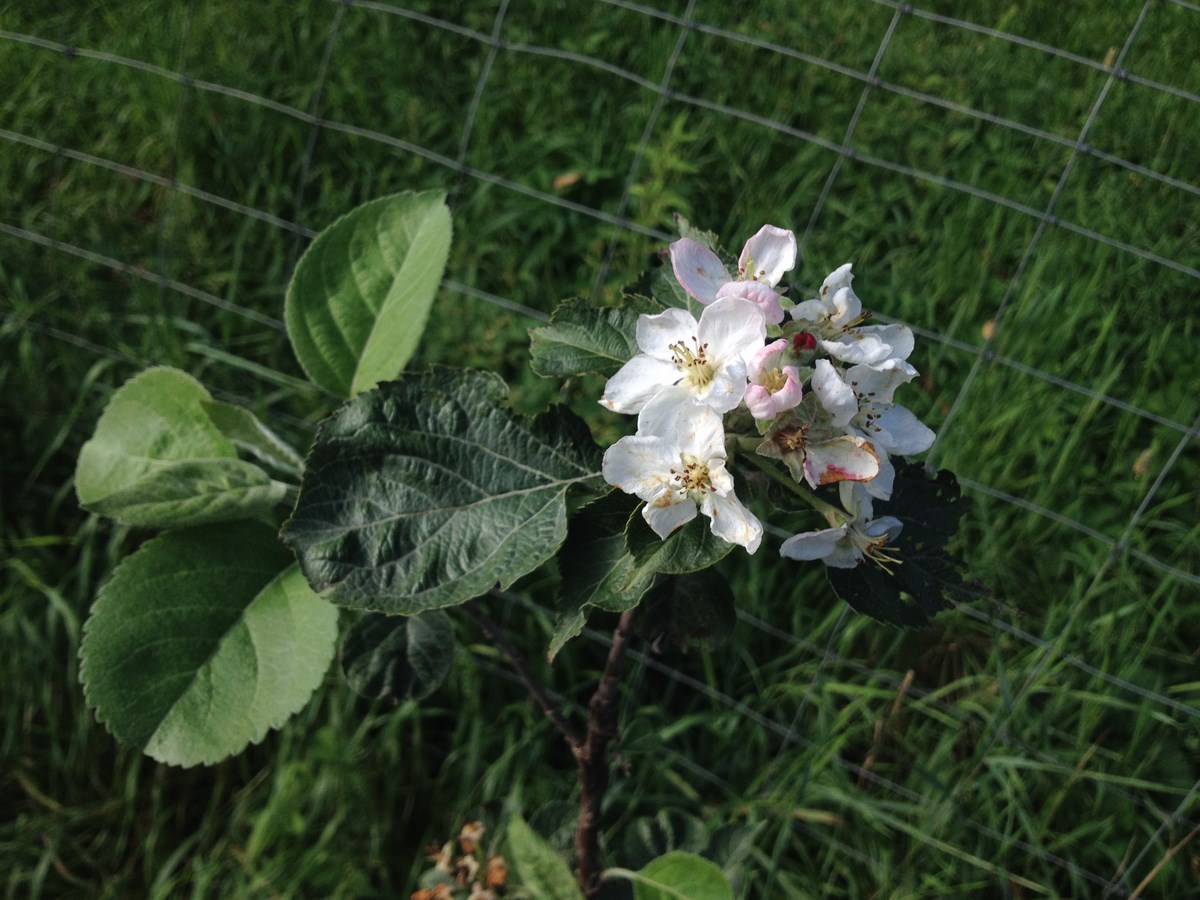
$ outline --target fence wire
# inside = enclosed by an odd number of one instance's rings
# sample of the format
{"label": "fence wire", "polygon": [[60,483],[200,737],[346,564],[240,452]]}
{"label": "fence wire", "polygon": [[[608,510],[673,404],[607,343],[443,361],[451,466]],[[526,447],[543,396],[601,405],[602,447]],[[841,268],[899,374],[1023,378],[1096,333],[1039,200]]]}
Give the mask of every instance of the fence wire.
{"label": "fence wire", "polygon": [[[1145,24],[1167,8],[1200,17],[1200,6],[1185,0],[1147,1],[1131,9],[1129,27],[1114,58],[1103,61],[1010,32],[894,0],[869,0],[892,11],[866,71],[811,52],[697,19],[694,0],[679,14],[628,0],[595,1],[640,18],[645,28],[673,28],[674,44],[652,78],[580,50],[505,38],[525,8],[499,0],[488,32],[415,8],[372,0],[331,0],[317,68],[305,108],[246,88],[190,74],[197,27],[195,3],[185,7],[174,67],[66,39],[0,30],[0,45],[31,47],[73,63],[84,59],[178,85],[166,170],[154,172],[106,154],[103,147],[70,146],[3,126],[0,140],[12,152],[54,159],[58,172],[73,164],[151,186],[166,198],[156,219],[158,272],[139,258],[122,258],[113,248],[84,246],[10,220],[0,222],[5,241],[37,246],[69,264],[72,259],[147,282],[164,294],[191,298],[276,332],[284,323],[244,300],[218,294],[169,274],[167,239],[176,196],[217,208],[288,235],[287,272],[317,230],[306,214],[312,203],[311,175],[322,138],[346,134],[451,172],[454,203],[467,203],[472,189],[497,188],[607,227],[591,284],[594,298],[610,287],[618,244],[628,235],[664,244],[672,237],[659,223],[642,222],[630,210],[641,169],[666,113],[679,109],[703,110],[728,120],[750,123],[789,140],[821,148],[835,156],[798,240],[803,250],[811,243],[847,164],[868,167],[905,181],[931,184],[1020,215],[1034,225],[990,322],[1001,324],[1022,287],[1046,233],[1065,231],[1196,282],[1200,277],[1196,260],[1170,257],[1072,219],[1058,207],[1081,159],[1092,159],[1188,197],[1200,196],[1200,185],[1091,143],[1091,131],[1116,84],[1130,83],[1188,104],[1190,116],[1200,117],[1200,94],[1129,70],[1126,59]],[[486,170],[471,163],[473,146],[499,136],[479,131],[480,111],[494,91],[505,90],[500,63],[513,55],[553,60],[617,79],[652,98],[611,211],[534,186],[512,172]],[[345,23],[350,14],[388,17],[479,44],[484,57],[464,110],[454,153],[424,145],[420,134],[390,133],[344,118],[327,102],[327,89],[346,53]],[[1103,76],[1103,82],[1074,136],[955,101],[880,75],[907,18],[1018,47]],[[1130,544],[1182,457],[1200,441],[1200,416],[1187,422],[997,352],[993,335],[978,346],[922,322],[909,322],[916,333],[964,359],[967,370],[941,422],[930,460],[956,440],[958,419],[985,369],[999,368],[1169,431],[1176,442],[1117,537],[997,485],[961,475],[965,490],[1072,530],[1104,551],[1084,597],[1097,590],[1114,564],[1130,557],[1183,584],[1200,586],[1200,576]],[[877,154],[856,138],[861,118],[878,94],[894,95],[1017,134],[1068,153],[1046,204],[1036,205]],[[176,172],[176,151],[196,98],[223,97],[295,121],[308,130],[289,212],[238,199],[224,184],[190,183]],[[838,141],[745,107],[705,98],[673,87],[683,51],[696,34],[816,68],[845,79],[858,96]],[[1153,856],[1178,828],[1196,829],[1195,806],[1200,780],[1181,785],[1168,806],[1160,791],[1106,780],[1088,771],[1063,772],[1064,783],[1093,780],[1139,809],[1146,836],[1130,835],[1130,853],[1115,872],[1100,872],[975,820],[958,784],[944,785],[928,772],[921,791],[837,755],[836,767],[915,807],[944,808],[949,822],[1010,851],[1014,848],[1112,895],[1129,896]],[[1069,649],[1083,603],[1072,610],[1060,635],[1047,639],[1020,627],[1020,607],[1000,601],[989,611],[964,606],[955,613],[1012,641],[1037,660],[1015,692],[990,718],[941,698],[936,690],[905,684],[908,694],[960,727],[987,731],[971,782],[993,747],[1012,747],[1043,766],[1060,766],[1060,761],[1014,732],[1011,723],[1047,670],[1060,665],[1193,724],[1200,722],[1200,709],[1161,691],[1124,679]],[[739,611],[740,623],[818,661],[806,694],[815,693],[832,670],[847,670],[899,690],[899,676],[842,653],[846,616],[839,618],[822,646],[799,637],[750,612]],[[801,733],[802,705],[788,724],[647,653],[633,653],[640,672],[653,671],[728,709],[747,724],[781,739],[780,755],[813,742]],[[136,367],[154,364],[55,323],[5,314],[5,330],[24,328],[90,355]],[[546,309],[449,277],[442,284],[450,295],[513,313],[533,325],[548,321]],[[910,836],[1010,884],[1043,891],[1042,886],[936,834],[918,830]],[[313,386],[292,374],[259,365],[254,374],[283,387],[313,392]],[[733,787],[695,760],[675,754],[674,761],[722,791]],[[839,852],[877,869],[880,862],[827,834],[819,835]],[[236,401],[239,396],[213,386],[216,395]],[[311,423],[292,418],[290,425],[311,431]],[[519,595],[504,595],[508,603],[530,604]],[[589,641],[608,639],[588,630]]]}

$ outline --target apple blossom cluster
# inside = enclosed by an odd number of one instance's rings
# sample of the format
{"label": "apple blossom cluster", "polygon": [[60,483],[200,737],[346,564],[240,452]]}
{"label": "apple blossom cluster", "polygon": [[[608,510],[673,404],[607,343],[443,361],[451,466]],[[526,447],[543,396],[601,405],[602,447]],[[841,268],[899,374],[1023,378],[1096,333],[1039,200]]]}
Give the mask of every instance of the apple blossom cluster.
{"label": "apple blossom cluster", "polygon": [[[766,224],[745,244],[733,275],[710,247],[687,236],[669,246],[674,275],[685,292],[704,306],[698,319],[681,307],[639,317],[635,331],[639,352],[609,379],[600,402],[614,412],[638,415],[636,433],[618,440],[604,454],[603,475],[609,483],[645,501],[641,515],[662,539],[701,514],[710,519],[713,533],[754,553],[762,541],[763,523],[738,499],[727,453],[744,448],[784,464],[798,494],[824,515],[830,527],[794,535],[783,542],[781,555],[798,560],[821,559],[830,567],[852,568],[865,558],[885,568],[899,561],[889,555],[889,544],[901,530],[898,518],[875,515],[874,502],[890,499],[895,473],[891,456],[921,453],[931,445],[935,434],[893,398],[896,389],[919,374],[906,360],[914,348],[912,330],[901,324],[864,325],[868,315],[852,287],[851,264],[842,265],[826,278],[816,298],[794,304],[784,297],[779,281],[796,265],[796,241],[793,232]],[[806,490],[837,483],[840,505],[825,502]]]}

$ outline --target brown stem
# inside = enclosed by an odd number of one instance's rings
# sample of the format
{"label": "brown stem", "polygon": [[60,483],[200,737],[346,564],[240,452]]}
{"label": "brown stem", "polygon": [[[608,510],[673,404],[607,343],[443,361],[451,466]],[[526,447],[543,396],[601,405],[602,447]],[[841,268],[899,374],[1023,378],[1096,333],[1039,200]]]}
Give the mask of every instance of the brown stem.
{"label": "brown stem", "polygon": [[498,625],[479,608],[477,601],[469,601],[461,606],[464,611],[485,633],[494,644],[506,655],[531,694],[546,715],[554,724],[576,754],[583,745],[583,739],[575,728],[566,720],[558,706],[550,699],[518,649],[508,639]]}
{"label": "brown stem", "polygon": [[618,623],[600,681],[588,704],[589,715],[586,739],[573,747],[580,774],[580,811],[575,843],[578,882],[585,895],[593,897],[599,888],[599,843],[602,801],[608,785],[609,769],[606,751],[609,743],[617,736],[617,702],[619,698],[618,673],[630,636],[634,609],[623,612]]}

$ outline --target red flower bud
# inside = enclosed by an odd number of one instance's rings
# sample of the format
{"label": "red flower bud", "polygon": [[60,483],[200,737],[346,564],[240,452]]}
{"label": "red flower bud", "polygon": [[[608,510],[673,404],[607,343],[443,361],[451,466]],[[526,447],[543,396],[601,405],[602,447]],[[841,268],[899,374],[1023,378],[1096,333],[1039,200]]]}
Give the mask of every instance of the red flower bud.
{"label": "red flower bud", "polygon": [[803,352],[808,352],[816,349],[817,341],[816,336],[809,332],[799,332],[793,336],[792,343],[792,353],[797,355]]}

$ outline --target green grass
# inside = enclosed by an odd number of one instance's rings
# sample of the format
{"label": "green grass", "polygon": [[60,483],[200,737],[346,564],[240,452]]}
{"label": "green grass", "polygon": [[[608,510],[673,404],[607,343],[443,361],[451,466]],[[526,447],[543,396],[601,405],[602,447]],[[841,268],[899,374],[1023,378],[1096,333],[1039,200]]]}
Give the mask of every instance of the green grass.
{"label": "green grass", "polygon": [[[1083,871],[1106,880],[1148,848],[1122,884],[1130,891],[1192,828],[1158,825],[1186,799],[1185,818],[1200,819],[1190,788],[1200,775],[1200,720],[1185,708],[1200,706],[1195,650],[1200,641],[1200,445],[1178,446],[1196,417],[1197,279],[1064,228],[1047,228],[1010,291],[1038,222],[1016,209],[858,160],[844,160],[804,250],[795,283],[811,287],[849,258],[866,306],[951,340],[922,339],[913,358],[924,377],[903,399],[940,432],[990,327],[998,356],[1153,414],[1141,416],[994,360],[983,361],[937,447],[937,463],[1034,508],[974,491],[963,549],[995,601],[944,615],[923,632],[898,632],[842,612],[819,571],[772,561],[774,548],[726,563],[744,616],[734,642],[708,652],[631,661],[623,720],[628,769],[612,786],[607,839],[618,863],[635,818],[673,809],[708,821],[763,822],[745,881],[746,897],[1100,896]],[[320,393],[294,386],[301,374],[281,331],[137,275],[154,272],[255,313],[279,319],[288,267],[306,241],[293,231],[99,165],[0,139],[3,222],[122,262],[124,272],[10,234],[0,234],[0,444],[3,448],[0,787],[0,880],[6,896],[403,896],[422,867],[421,850],[479,815],[495,826],[513,809],[552,823],[574,791],[573,763],[499,658],[466,623],[452,680],[423,705],[391,708],[354,699],[334,674],[307,710],[259,746],[212,769],[171,770],[116,744],[84,707],[75,658],[81,625],[104,573],[146,537],[81,513],[71,487],[74,460],[111,391],[147,363],[185,366],[214,390],[255,407],[301,444],[330,406]],[[561,296],[590,293],[613,242],[603,297],[658,260],[661,242],[548,203],[544,194],[615,215],[656,95],[627,78],[583,63],[512,48],[496,53],[464,163],[528,188],[533,196],[470,176],[362,134],[322,128],[305,165],[311,127],[302,117],[135,68],[2,39],[0,119],[10,132],[121,163],[318,230],[358,202],[401,188],[453,189],[456,235],[449,276],[547,314]],[[490,48],[471,37],[373,9],[319,2],[187,5],[139,0],[67,15],[48,2],[5,6],[0,29],[119,55],[309,111],[334,19],[339,26],[317,114],[457,159],[467,110]],[[731,107],[840,144],[864,82],[706,30],[686,38],[669,87],[684,98],[666,101],[631,185],[628,219],[666,233],[677,210],[736,249],[764,220],[804,231],[838,157],[831,150],[714,108]],[[1107,78],[1103,72],[915,16],[901,17],[877,73],[883,81],[1075,139]],[[1072,150],[874,86],[851,142],[859,152],[1045,209]],[[1200,239],[1193,192],[1081,155],[1057,200],[1060,219],[1194,268]],[[590,381],[561,386],[534,378],[526,363],[528,316],[444,290],[418,360],[494,368],[513,381],[523,410],[565,397],[609,434]],[[600,4],[511,4],[504,41],[588,55],[657,85],[678,34],[640,13]],[[796,5],[777,1],[745,12],[730,3],[696,3],[695,20],[867,71],[894,12],[868,1]],[[1128,81],[1114,84],[1087,137],[1091,146],[1194,186],[1200,179],[1196,104]],[[1017,5],[989,2],[925,6],[1100,60],[1121,48],[1142,4]],[[1152,5],[1124,66],[1139,76],[1200,93],[1199,14],[1162,0]],[[550,623],[523,603],[553,604],[557,582],[549,575],[522,586],[522,603],[491,605],[526,647],[544,646]],[[603,644],[584,637],[545,672],[556,692],[579,703],[603,662]],[[1187,845],[1159,870],[1145,896],[1185,896],[1194,891],[1200,852]],[[490,35],[498,2],[408,5]],[[1176,578],[1112,542],[1191,574]],[[1100,539],[1037,511],[1079,521]],[[678,16],[685,2],[653,4]]]}

